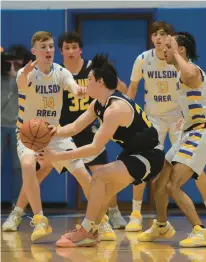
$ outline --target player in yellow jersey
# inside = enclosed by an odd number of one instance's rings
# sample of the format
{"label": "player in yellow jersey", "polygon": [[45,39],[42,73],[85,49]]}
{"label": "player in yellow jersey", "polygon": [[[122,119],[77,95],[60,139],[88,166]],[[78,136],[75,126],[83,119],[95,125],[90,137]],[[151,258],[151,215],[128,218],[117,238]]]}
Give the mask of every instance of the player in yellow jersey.
{"label": "player in yellow jersey", "polygon": [[[145,111],[149,119],[157,130],[159,135],[160,144],[164,147],[165,139],[168,133],[171,144],[174,144],[177,140],[180,133],[180,124],[182,120],[181,106],[178,100],[178,94],[176,90],[176,84],[178,76],[178,73],[174,65],[166,63],[164,55],[164,48],[168,34],[172,35],[174,33],[173,28],[170,24],[162,21],[155,21],[151,27],[151,39],[155,47],[155,48],[147,51],[138,56],[134,64],[131,76],[131,81],[127,95],[134,100],[140,80],[144,79],[145,99]],[[130,221],[126,227],[126,231],[142,231],[142,223],[141,208],[142,200],[145,184],[133,187],[133,211],[130,217]],[[203,174],[196,183],[206,206],[206,192],[203,186],[204,181],[206,181],[206,178]]]}
{"label": "player in yellow jersey", "polygon": [[[18,72],[17,81],[19,96],[19,112],[16,131],[18,140],[17,147],[18,155],[21,163],[23,182],[23,186],[18,199],[16,206],[2,227],[3,231],[16,231],[18,226],[21,221],[21,216],[28,201],[34,214],[32,223],[35,227],[30,240],[34,241],[52,232],[48,219],[44,216],[40,196],[40,191],[39,184],[54,166],[59,173],[64,166],[72,173],[83,187],[85,195],[88,198],[91,177],[85,168],[82,160],[57,162],[57,163],[39,162],[37,166],[40,170],[36,172],[36,161],[34,155],[34,151],[27,148],[22,144],[19,135],[20,129],[22,124],[32,118],[38,118],[43,119],[56,126],[58,125],[62,106],[62,102],[63,90],[69,90],[75,95],[79,97],[85,96],[85,88],[80,87],[73,78],[71,73],[60,65],[53,63],[54,51],[54,40],[52,35],[48,32],[41,31],[34,34],[31,41],[32,47],[31,51],[35,55],[37,60],[34,62],[30,62],[22,69]],[[62,151],[74,149],[75,145],[70,138],[64,139],[57,139],[53,138],[47,148],[53,148],[58,151]]]}
{"label": "player in yellow jersey", "polygon": [[[138,241],[152,241],[156,239],[169,238],[173,236],[175,231],[169,222],[167,222],[167,215],[168,195],[172,198],[188,219],[193,227],[192,233],[178,244],[183,247],[193,247],[206,246],[206,230],[202,222],[195,209],[195,207],[188,195],[182,189],[183,185],[192,177],[196,179],[201,175],[206,165],[206,159],[205,155],[206,149],[206,74],[201,68],[191,62],[197,59],[196,48],[196,43],[194,37],[190,34],[186,32],[179,32],[173,37],[169,36],[166,43],[165,52],[165,58],[168,64],[173,64],[179,72],[176,86],[180,103],[184,118],[183,130],[179,138],[166,155],[166,162],[160,175],[155,182],[155,198],[157,217],[154,221],[152,227],[138,236]],[[205,180],[202,187],[206,188]]]}

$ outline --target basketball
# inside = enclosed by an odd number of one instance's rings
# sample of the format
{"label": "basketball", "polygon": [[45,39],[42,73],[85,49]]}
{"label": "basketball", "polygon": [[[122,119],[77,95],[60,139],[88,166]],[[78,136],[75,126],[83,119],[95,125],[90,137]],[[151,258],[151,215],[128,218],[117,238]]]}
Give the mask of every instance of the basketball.
{"label": "basketball", "polygon": [[46,147],[49,143],[51,139],[51,136],[49,132],[50,130],[48,127],[49,125],[50,124],[41,119],[32,119],[22,124],[20,131],[20,138],[23,144],[28,148],[35,151],[40,150]]}

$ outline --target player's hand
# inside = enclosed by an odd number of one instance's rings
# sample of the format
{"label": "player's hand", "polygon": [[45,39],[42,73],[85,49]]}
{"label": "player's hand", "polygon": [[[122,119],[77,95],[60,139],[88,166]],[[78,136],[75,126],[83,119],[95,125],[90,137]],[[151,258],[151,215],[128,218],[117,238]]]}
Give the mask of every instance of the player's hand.
{"label": "player's hand", "polygon": [[59,158],[59,156],[58,152],[57,152],[53,150],[43,150],[35,152],[35,155],[36,161],[43,161],[50,162],[57,161],[61,160]]}
{"label": "player's hand", "polygon": [[52,125],[49,125],[48,128],[50,131],[49,132],[51,136],[52,137],[57,135],[57,127]]}
{"label": "player's hand", "polygon": [[175,37],[170,36],[172,35],[168,35],[167,43],[168,43],[171,48],[172,52],[174,53],[178,52],[178,45],[176,40]]}
{"label": "player's hand", "polygon": [[24,68],[23,72],[21,73],[25,73],[23,74],[28,75],[28,73],[30,73],[35,67],[38,63],[38,60],[35,60],[33,63],[32,60],[30,60],[26,65]]}
{"label": "player's hand", "polygon": [[79,86],[77,91],[77,95],[79,98],[83,98],[88,95],[87,92],[87,87],[85,87]]}

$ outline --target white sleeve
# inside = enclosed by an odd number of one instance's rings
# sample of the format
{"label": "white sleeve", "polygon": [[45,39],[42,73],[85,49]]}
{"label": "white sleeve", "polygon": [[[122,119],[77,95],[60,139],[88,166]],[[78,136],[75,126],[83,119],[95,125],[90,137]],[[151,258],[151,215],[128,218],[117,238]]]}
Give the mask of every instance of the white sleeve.
{"label": "white sleeve", "polygon": [[132,73],[130,78],[131,82],[138,82],[142,79],[143,75],[142,72],[144,60],[143,57],[144,57],[142,54],[138,56],[135,61],[133,66]]}
{"label": "white sleeve", "polygon": [[62,81],[63,89],[73,93],[74,94],[78,93],[77,92],[78,86],[72,75],[66,68],[62,68],[61,73]]}

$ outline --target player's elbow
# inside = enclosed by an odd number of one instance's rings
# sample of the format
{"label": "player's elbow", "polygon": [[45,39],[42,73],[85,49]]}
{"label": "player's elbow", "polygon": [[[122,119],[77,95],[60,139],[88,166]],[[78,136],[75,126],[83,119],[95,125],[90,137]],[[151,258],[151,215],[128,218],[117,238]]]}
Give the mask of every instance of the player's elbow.
{"label": "player's elbow", "polygon": [[184,72],[183,77],[187,82],[189,82],[197,79],[199,74],[199,69],[197,68],[192,68],[192,70],[189,66],[189,68],[186,68],[188,69]]}
{"label": "player's elbow", "polygon": [[186,73],[186,77],[187,81],[191,81],[197,78],[198,76],[196,72],[194,71],[189,71]]}

